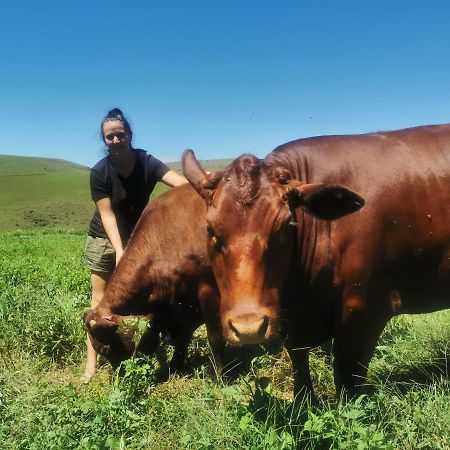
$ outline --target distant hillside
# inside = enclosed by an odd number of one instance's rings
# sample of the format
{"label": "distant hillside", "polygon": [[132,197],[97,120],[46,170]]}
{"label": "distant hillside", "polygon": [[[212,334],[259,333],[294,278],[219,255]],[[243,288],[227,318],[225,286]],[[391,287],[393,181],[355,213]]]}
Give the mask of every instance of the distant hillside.
{"label": "distant hillside", "polygon": [[[89,190],[89,168],[72,162],[56,159],[0,155],[0,230],[7,230],[40,226],[66,226],[87,228],[94,209]],[[207,170],[216,170],[226,166],[231,160],[212,160],[202,162]],[[156,196],[168,189],[159,182],[152,197]],[[175,170],[179,171],[181,166],[179,162],[167,164]]]}
{"label": "distant hillside", "polygon": [[37,226],[85,226],[86,222],[92,213],[92,206],[89,193],[89,168],[62,160],[42,158],[7,156],[0,155],[0,229],[8,229]]}

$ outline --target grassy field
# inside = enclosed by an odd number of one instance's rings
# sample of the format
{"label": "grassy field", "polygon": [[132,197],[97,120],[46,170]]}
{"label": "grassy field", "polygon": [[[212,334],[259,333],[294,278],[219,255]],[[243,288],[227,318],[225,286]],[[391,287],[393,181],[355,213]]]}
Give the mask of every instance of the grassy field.
{"label": "grassy field", "polygon": [[89,192],[89,169],[85,167],[59,160],[38,158],[7,156],[0,156],[0,229],[4,230],[22,227],[47,226],[52,225],[71,226],[86,226],[93,211],[93,207]]}
{"label": "grassy field", "polygon": [[[292,379],[290,363],[286,353],[269,354],[259,347],[242,349],[227,348],[225,359],[231,369],[226,378],[213,383],[208,376],[209,353],[204,327],[198,330],[190,347],[188,367],[184,373],[172,376],[167,382],[158,383],[155,374],[156,362],[151,358],[130,360],[124,368],[124,376],[120,377],[103,361],[98,375],[87,386],[78,382],[84,368],[85,344],[81,316],[89,304],[89,273],[82,265],[86,226],[11,226],[9,231],[0,231],[0,449],[205,449],[277,449],[402,449],[449,449],[450,425],[450,387],[449,382],[450,310],[426,315],[401,316],[391,321],[384,332],[369,370],[369,381],[375,393],[349,402],[335,400],[330,361],[320,349],[314,350],[311,363],[314,382],[320,403],[312,407],[305,398],[292,399]],[[87,170],[54,161],[56,173],[67,171],[82,184],[87,178]],[[68,189],[60,198],[64,204],[76,204],[79,198]],[[65,191],[55,183],[52,193]],[[38,212],[40,204],[36,196],[34,207]],[[18,166],[17,174],[27,173]]]}
{"label": "grassy field", "polygon": [[292,405],[292,379],[289,360],[284,352],[277,356],[266,354],[259,349],[227,349],[226,359],[230,366],[241,360],[242,367],[235,369],[229,379],[214,384],[207,375],[208,351],[204,330],[199,330],[190,348],[190,363],[185,374],[172,376],[166,383],[156,383],[154,360],[132,361],[126,366],[124,378],[118,378],[105,363],[98,376],[87,386],[77,382],[83,370],[84,340],[81,315],[89,302],[88,272],[82,266],[84,232],[69,228],[39,228],[0,233],[0,440],[2,449],[82,448],[191,449],[367,449],[447,449],[450,426],[448,367],[450,334],[450,311],[420,316],[402,316],[391,322],[384,333],[370,368],[369,380],[376,389],[372,396],[346,403],[334,401],[331,368],[321,350],[315,351],[312,360],[314,382],[321,401],[320,406],[308,407],[306,400],[299,399],[296,405]]}
{"label": "grassy field", "polygon": [[[90,197],[89,182],[89,168],[62,160],[0,155],[0,230],[10,230],[16,228],[23,228],[49,226],[57,226],[78,227],[86,229],[93,213],[94,206]],[[230,160],[203,161],[204,167],[211,171],[223,168]],[[158,183],[152,195],[152,199],[168,189],[165,185]],[[180,162],[168,163],[168,166],[180,172]]]}

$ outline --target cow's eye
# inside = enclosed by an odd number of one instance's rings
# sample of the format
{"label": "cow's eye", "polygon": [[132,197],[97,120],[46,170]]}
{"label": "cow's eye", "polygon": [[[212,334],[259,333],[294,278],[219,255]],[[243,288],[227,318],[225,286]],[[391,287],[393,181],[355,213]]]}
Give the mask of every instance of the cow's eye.
{"label": "cow's eye", "polygon": [[208,223],[207,228],[207,229],[210,245],[219,250],[221,246],[220,240],[215,233],[211,226]]}

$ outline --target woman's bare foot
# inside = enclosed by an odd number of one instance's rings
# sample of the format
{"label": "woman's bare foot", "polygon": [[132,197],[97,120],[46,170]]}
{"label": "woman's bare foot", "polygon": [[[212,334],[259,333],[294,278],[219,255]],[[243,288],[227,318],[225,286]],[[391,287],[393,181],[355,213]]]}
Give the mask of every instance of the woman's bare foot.
{"label": "woman's bare foot", "polygon": [[86,384],[89,383],[89,382],[95,374],[95,370],[94,372],[87,371],[80,377],[80,381],[82,384]]}

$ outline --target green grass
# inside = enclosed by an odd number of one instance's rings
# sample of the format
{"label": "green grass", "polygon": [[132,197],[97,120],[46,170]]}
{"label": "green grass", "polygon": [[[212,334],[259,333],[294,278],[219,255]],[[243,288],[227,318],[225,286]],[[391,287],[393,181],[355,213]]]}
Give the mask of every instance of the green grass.
{"label": "green grass", "polygon": [[302,397],[292,404],[292,377],[290,363],[285,351],[278,356],[268,355],[257,349],[226,348],[226,360],[233,366],[233,357],[248,362],[228,379],[213,383],[207,375],[208,351],[204,328],[198,331],[190,348],[190,364],[184,374],[173,376],[165,383],[156,383],[154,359],[130,361],[125,368],[125,376],[119,379],[104,362],[98,374],[89,385],[80,385],[78,380],[83,370],[85,347],[81,315],[89,303],[89,274],[82,264],[85,232],[76,228],[34,228],[0,233],[0,440],[2,449],[120,449],[378,449],[449,449],[450,422],[448,366],[450,334],[450,310],[426,315],[401,316],[390,322],[383,335],[369,370],[369,380],[375,389],[374,394],[345,403],[334,400],[331,369],[323,352],[318,349],[312,355],[313,380],[321,403],[313,407]]}
{"label": "green grass", "polygon": [[[94,205],[90,197],[89,180],[89,168],[66,161],[54,159],[11,156],[0,155],[0,230],[8,230],[19,228],[62,226],[67,227],[77,227],[86,230],[94,210]],[[207,170],[215,170],[227,164],[228,160],[204,161],[204,165]],[[151,197],[152,199],[168,189],[164,184],[158,183]],[[169,163],[169,167],[179,171],[181,163]]]}

